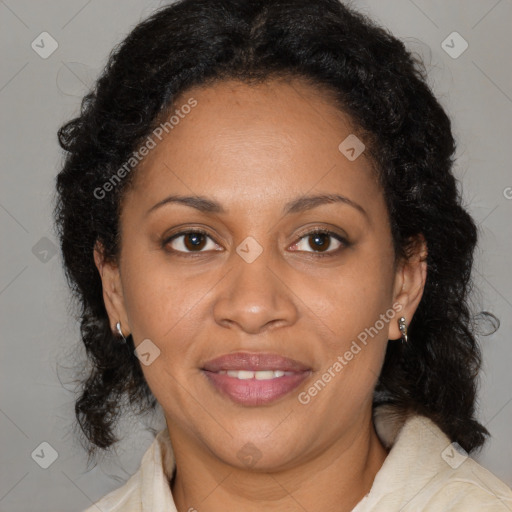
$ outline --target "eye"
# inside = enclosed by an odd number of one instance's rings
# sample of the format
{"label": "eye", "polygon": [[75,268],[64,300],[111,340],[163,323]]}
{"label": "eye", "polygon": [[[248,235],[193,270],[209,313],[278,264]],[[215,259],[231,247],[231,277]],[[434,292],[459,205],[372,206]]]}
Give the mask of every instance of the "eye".
{"label": "eye", "polygon": [[[317,229],[303,234],[298,242],[292,245],[292,250],[317,253],[318,256],[323,256],[332,255],[341,248],[349,245],[345,239],[336,233],[326,230]],[[195,230],[183,231],[175,234],[163,241],[164,248],[169,247],[171,251],[179,253],[196,253],[205,252],[209,250],[219,250],[218,244],[210,237],[208,233],[202,230],[197,229]]]}
{"label": "eye", "polygon": [[337,252],[341,247],[348,246],[348,242],[344,238],[337,234],[326,230],[314,230],[302,235],[299,241],[292,246],[294,250],[317,253],[328,253],[328,254]]}
{"label": "eye", "polygon": [[[185,231],[177,233],[163,242],[164,246],[169,246],[173,251],[186,253],[195,252],[206,252],[202,250],[217,250],[218,246],[207,233],[201,230]],[[207,245],[210,241],[210,246]]]}

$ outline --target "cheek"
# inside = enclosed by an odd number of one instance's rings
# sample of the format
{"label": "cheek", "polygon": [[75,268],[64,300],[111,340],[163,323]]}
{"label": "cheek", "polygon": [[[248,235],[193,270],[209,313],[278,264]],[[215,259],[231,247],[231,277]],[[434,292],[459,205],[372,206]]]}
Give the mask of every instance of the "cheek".
{"label": "cheek", "polygon": [[165,405],[166,410],[173,410],[178,417],[183,408],[187,409],[187,401],[193,392],[187,380],[191,370],[197,371],[197,359],[195,339],[199,339],[199,335],[205,319],[207,301],[205,297],[215,282],[209,275],[193,278],[184,277],[182,272],[174,272],[170,264],[154,261],[148,265],[149,254],[143,266],[135,263],[141,259],[126,257],[124,261],[125,267],[123,282],[126,309],[135,346],[148,339],[158,347],[158,354],[153,360],[153,353],[150,349],[152,359],[148,365],[140,365],[149,386],[159,403]]}
{"label": "cheek", "polygon": [[[394,275],[392,259],[389,254],[384,254],[371,251],[355,251],[344,264],[307,278],[303,276],[296,279],[294,291],[298,297],[302,298],[305,305],[314,315],[308,315],[318,320],[318,327],[322,329],[323,334],[338,348],[357,338],[360,333],[373,326],[378,322],[382,315],[389,311],[392,305]],[[389,324],[389,317],[383,327],[379,321],[380,337],[387,339],[387,328]]]}
{"label": "cheek", "polygon": [[176,339],[175,333],[193,330],[194,322],[190,321],[196,310],[195,306],[200,303],[201,299],[209,289],[209,279],[206,275],[203,280],[186,279],[169,264],[159,258],[152,259],[149,254],[142,258],[126,257],[124,262],[123,283],[123,289],[127,313],[135,342],[147,338],[153,339],[158,343],[171,338]]}

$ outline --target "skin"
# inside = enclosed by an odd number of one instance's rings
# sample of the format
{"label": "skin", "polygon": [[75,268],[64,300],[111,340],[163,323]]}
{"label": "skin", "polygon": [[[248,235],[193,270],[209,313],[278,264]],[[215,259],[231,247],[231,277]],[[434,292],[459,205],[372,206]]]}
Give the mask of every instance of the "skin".
{"label": "skin", "polygon": [[[125,335],[132,333],[136,347],[148,337],[162,352],[149,366],[141,365],[148,383],[164,412],[175,453],[177,472],[171,489],[179,511],[196,510],[293,511],[350,511],[368,492],[387,454],[377,436],[372,421],[372,397],[388,341],[400,338],[397,320],[402,315],[410,322],[421,298],[426,277],[425,246],[421,242],[408,261],[395,261],[388,215],[383,194],[366,153],[351,162],[337,149],[341,141],[356,131],[347,115],[334,108],[326,95],[302,81],[273,81],[258,86],[229,81],[187,91],[175,105],[183,105],[191,96],[199,102],[147,156],[125,196],[121,211],[121,250],[119,262],[104,262],[100,244],[95,248],[95,260],[103,282],[104,298],[112,327],[120,320]],[[297,389],[269,405],[248,407],[234,403],[214,389],[200,369],[206,361],[229,352],[273,352],[301,361],[312,368],[312,375]],[[307,405],[299,403],[297,394],[309,388],[350,346],[357,336],[394,305],[403,308]],[[361,206],[365,213],[345,202],[327,202],[305,211],[283,215],[283,205],[303,195],[340,194]],[[185,204],[169,203],[147,212],[170,195],[203,196],[222,205],[224,213],[202,212]],[[254,238],[264,250],[256,260],[248,264],[235,250],[248,235]],[[208,231],[199,253],[183,236],[166,244],[162,241],[176,233],[197,228]],[[319,250],[308,231],[318,226],[348,239],[348,245],[327,236]],[[236,455],[250,441],[262,457],[251,468]]]}

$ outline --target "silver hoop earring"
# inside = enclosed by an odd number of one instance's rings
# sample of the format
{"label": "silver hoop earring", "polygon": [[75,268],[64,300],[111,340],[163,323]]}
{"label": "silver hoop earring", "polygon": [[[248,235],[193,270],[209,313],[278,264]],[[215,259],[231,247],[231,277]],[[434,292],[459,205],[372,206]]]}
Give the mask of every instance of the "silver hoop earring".
{"label": "silver hoop earring", "polygon": [[399,329],[402,335],[401,339],[403,344],[408,342],[407,329],[406,321],[405,317],[401,317],[398,322],[399,325]]}
{"label": "silver hoop earring", "polygon": [[119,323],[118,321],[116,324],[116,329],[117,331],[124,341],[126,344],[126,339],[122,332],[121,325],[120,321]]}

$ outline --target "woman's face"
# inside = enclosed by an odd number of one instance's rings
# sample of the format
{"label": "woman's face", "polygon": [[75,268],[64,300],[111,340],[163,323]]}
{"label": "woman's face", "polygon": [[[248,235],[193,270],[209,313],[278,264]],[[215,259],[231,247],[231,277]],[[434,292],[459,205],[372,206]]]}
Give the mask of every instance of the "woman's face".
{"label": "woman's face", "polygon": [[[113,326],[120,319],[125,333],[130,332],[141,353],[145,378],[164,411],[171,437],[211,454],[217,459],[239,467],[257,461],[257,468],[282,468],[296,464],[339,442],[349,443],[369,416],[373,390],[379,374],[388,339],[398,339],[397,318],[414,313],[403,292],[403,273],[396,267],[386,203],[368,158],[353,133],[349,118],[336,110],[313,89],[301,82],[273,82],[255,87],[231,81],[189,91],[175,104],[180,114],[155,141],[124,200],[121,217],[122,242],[119,269],[113,267],[103,273],[106,301]],[[252,370],[263,373],[221,373],[227,370]],[[236,354],[214,365],[209,363],[220,356]]]}

